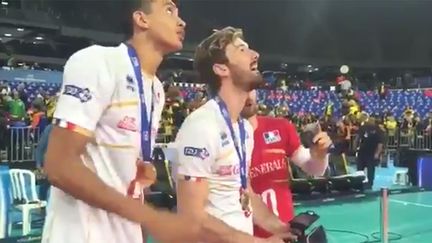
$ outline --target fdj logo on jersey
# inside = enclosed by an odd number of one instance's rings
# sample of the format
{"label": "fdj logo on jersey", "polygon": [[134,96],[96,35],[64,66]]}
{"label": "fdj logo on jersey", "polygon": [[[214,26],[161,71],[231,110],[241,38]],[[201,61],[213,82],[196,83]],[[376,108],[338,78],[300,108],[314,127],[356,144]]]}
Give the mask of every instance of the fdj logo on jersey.
{"label": "fdj logo on jersey", "polygon": [[189,147],[185,147],[184,150],[184,155],[186,156],[190,156],[199,158],[204,160],[205,159],[209,157],[209,153],[206,148],[201,148]]}
{"label": "fdj logo on jersey", "polygon": [[66,95],[72,96],[79,99],[81,103],[83,103],[87,102],[92,99],[92,96],[89,89],[87,88],[83,88],[73,85],[65,85],[64,89],[63,94]]}

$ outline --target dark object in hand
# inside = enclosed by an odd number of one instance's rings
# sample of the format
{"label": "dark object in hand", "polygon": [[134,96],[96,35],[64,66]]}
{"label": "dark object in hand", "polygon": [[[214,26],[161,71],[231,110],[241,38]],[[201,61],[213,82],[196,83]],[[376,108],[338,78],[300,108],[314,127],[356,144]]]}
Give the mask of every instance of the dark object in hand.
{"label": "dark object in hand", "polygon": [[[305,231],[315,222],[319,219],[318,215],[311,211],[301,213],[294,218],[294,219],[289,222],[291,229],[291,233],[297,236],[297,243],[327,243],[326,234],[323,226],[319,226],[315,228],[307,235]],[[285,240],[285,242],[290,242],[289,240]]]}

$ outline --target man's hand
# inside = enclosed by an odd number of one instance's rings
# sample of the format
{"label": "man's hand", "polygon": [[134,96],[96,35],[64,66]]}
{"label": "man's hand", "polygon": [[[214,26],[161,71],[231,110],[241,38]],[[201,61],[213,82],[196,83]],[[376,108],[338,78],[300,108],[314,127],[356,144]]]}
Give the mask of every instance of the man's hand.
{"label": "man's hand", "polygon": [[313,144],[310,149],[311,156],[313,160],[316,160],[321,161],[325,158],[328,153],[328,149],[332,143],[332,141],[326,132],[321,131],[321,126],[317,126],[319,127],[319,132],[314,136],[313,140]]}
{"label": "man's hand", "polygon": [[269,239],[280,239],[284,240],[281,242],[289,242],[297,240],[297,238],[292,232],[289,224],[287,223],[284,224],[275,231],[273,236]]}

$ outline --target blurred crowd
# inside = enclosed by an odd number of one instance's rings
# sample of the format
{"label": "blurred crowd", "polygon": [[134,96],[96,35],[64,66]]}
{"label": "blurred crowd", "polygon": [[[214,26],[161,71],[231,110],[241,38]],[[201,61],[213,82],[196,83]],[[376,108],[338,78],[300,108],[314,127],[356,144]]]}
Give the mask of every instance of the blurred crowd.
{"label": "blurred crowd", "polygon": [[[259,114],[286,118],[296,125],[300,132],[305,125],[319,121],[324,130],[328,131],[334,140],[348,143],[357,132],[361,126],[367,123],[374,123],[390,136],[401,135],[413,135],[420,131],[431,135],[432,125],[432,109],[421,118],[415,107],[407,106],[400,117],[393,112],[384,108],[378,112],[370,114],[362,107],[359,96],[352,89],[350,82],[342,81],[331,94],[337,99],[338,107],[334,103],[334,99],[329,99],[325,96],[313,101],[319,103],[318,110],[304,109],[291,110],[294,94],[289,95],[290,90],[282,80],[270,89],[270,95],[260,97]],[[32,129],[37,129],[41,132],[51,121],[58,95],[58,86],[49,92],[42,87],[36,85],[23,83],[12,85],[5,81],[0,81],[0,137],[6,137],[8,127],[28,127]],[[205,87],[200,85],[181,87],[174,83],[167,83],[165,87],[166,97],[166,106],[163,112],[160,127],[158,142],[169,142],[174,140],[178,129],[188,114],[198,108],[208,100]],[[374,92],[384,101],[389,90],[382,83]],[[310,84],[300,88],[305,92],[313,93],[314,87]],[[273,104],[266,101],[277,98],[281,101]],[[7,142],[3,138],[0,150],[5,148]],[[301,100],[305,98],[299,97],[301,103],[309,103]]]}
{"label": "blurred crowd", "polygon": [[[432,129],[432,109],[422,118],[414,107],[407,106],[399,118],[391,111],[384,109],[380,113],[368,114],[363,108],[359,100],[352,91],[346,92],[342,90],[339,95],[342,105],[337,113],[333,103],[328,101],[321,113],[313,112],[295,112],[290,110],[287,102],[283,102],[274,106],[266,105],[263,101],[259,106],[259,114],[286,118],[296,125],[299,131],[303,130],[304,126],[311,123],[320,122],[323,128],[329,132],[337,139],[351,139],[351,136],[355,135],[359,128],[366,123],[374,123],[389,135],[395,135],[396,133],[409,134],[413,134],[417,131],[421,131],[430,133]],[[191,112],[206,102],[208,98],[203,87],[183,89],[174,86],[166,87],[167,95],[166,108],[163,113],[163,118],[161,126],[161,134],[164,134],[166,139],[170,141],[174,138],[177,130],[180,126],[186,116]],[[385,93],[387,89],[383,88],[376,91],[385,99]],[[194,93],[193,97],[187,102],[185,92],[190,92]]]}
{"label": "blurred crowd", "polygon": [[[27,127],[33,130],[42,131],[49,124],[52,119],[57,99],[57,95],[51,95],[43,89],[37,90],[34,98],[30,100],[26,83],[20,83],[17,87],[13,88],[5,81],[0,81],[0,137],[5,138],[9,137],[8,127]],[[9,142],[8,139],[0,139],[0,149],[5,149]]]}

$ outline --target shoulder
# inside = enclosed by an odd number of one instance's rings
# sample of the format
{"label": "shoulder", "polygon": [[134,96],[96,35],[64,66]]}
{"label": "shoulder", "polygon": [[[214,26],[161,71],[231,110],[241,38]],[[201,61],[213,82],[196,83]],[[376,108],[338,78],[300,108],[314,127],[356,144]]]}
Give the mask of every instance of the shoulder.
{"label": "shoulder", "polygon": [[93,45],[80,50],[79,50],[73,54],[67,61],[66,65],[78,65],[84,68],[93,68],[107,64],[114,60],[118,60],[120,54],[125,52],[123,44],[116,47],[109,47],[97,45]]}
{"label": "shoulder", "polygon": [[86,62],[86,63],[90,62],[94,60],[99,60],[104,57],[103,56],[105,50],[106,52],[107,47],[105,47],[97,45],[93,45],[86,48],[79,50],[76,52],[68,59],[67,64],[74,63],[79,63]]}
{"label": "shoulder", "polygon": [[275,117],[267,116],[258,116],[258,124],[264,126],[268,126],[271,128],[284,128],[288,127],[291,128],[295,128],[294,124],[290,121],[288,119]]}
{"label": "shoulder", "polygon": [[182,131],[188,131],[195,136],[199,134],[200,135],[204,135],[201,133],[208,134],[217,134],[219,124],[217,118],[213,103],[211,103],[215,101],[210,100],[187,116],[180,129]]}

